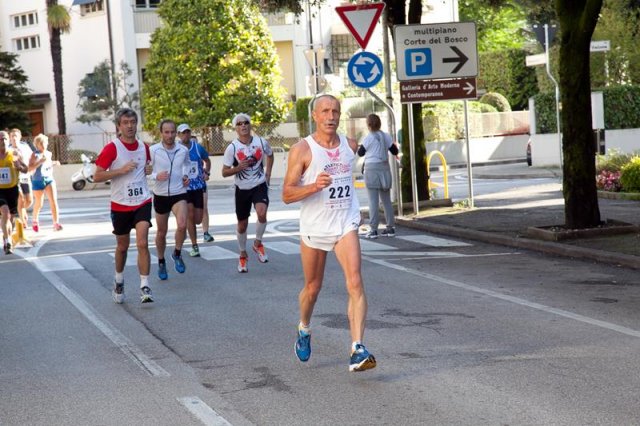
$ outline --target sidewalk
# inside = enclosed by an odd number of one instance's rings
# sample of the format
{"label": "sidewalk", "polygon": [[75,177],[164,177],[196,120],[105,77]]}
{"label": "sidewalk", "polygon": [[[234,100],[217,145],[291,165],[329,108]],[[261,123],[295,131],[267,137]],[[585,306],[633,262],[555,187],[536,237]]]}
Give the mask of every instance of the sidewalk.
{"label": "sidewalk", "polygon": [[[430,232],[537,251],[552,255],[586,259],[640,269],[640,233],[583,238],[552,242],[533,239],[527,235],[527,228],[560,225],[564,224],[564,202],[561,190],[561,171],[557,169],[544,169],[529,167],[524,163],[518,163],[472,168],[473,179],[556,178],[558,183],[534,185],[489,195],[474,197],[474,208],[448,207],[440,207],[428,208],[415,218],[404,217],[398,220],[398,224]],[[636,225],[640,225],[640,201],[599,198],[601,220],[616,220]]]}

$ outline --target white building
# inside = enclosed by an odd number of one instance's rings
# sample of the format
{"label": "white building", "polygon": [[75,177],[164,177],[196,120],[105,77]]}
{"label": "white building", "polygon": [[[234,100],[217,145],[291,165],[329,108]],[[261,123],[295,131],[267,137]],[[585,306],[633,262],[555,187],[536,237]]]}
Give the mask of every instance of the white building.
{"label": "white building", "polygon": [[[142,85],[145,65],[148,61],[151,34],[161,23],[155,10],[162,0],[59,0],[59,4],[69,7],[71,18],[71,33],[62,35],[63,75],[67,134],[72,136],[74,147],[98,151],[104,142],[103,132],[100,128],[79,123],[75,118],[82,112],[77,108],[79,82],[101,62],[112,58],[115,64],[125,61],[134,71],[131,82],[136,90]],[[297,23],[293,14],[279,14],[267,16],[279,58],[283,77],[282,84],[291,100],[312,94],[309,82],[312,70],[304,51],[310,49],[310,37],[314,38],[312,48],[325,50],[321,71],[339,73],[340,69],[359,48],[335,12],[335,6],[340,4],[339,0],[329,0],[322,8],[300,16]],[[0,0],[0,50],[18,53],[19,63],[29,78],[28,85],[36,108],[28,113],[35,126],[27,133],[57,133],[57,119],[51,55],[46,17],[46,2],[42,0]],[[457,20],[457,0],[426,0],[423,22],[442,22]],[[382,52],[380,28],[379,24],[367,49],[377,54]],[[347,78],[343,75],[331,78],[333,92],[339,91]],[[101,128],[113,132],[113,124],[105,121]]]}

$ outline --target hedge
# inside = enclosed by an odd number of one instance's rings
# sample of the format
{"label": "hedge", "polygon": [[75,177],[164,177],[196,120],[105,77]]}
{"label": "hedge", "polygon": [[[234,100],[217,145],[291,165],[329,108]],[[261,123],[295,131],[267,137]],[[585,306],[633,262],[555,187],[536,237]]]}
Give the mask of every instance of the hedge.
{"label": "hedge", "polygon": [[[603,92],[605,129],[617,129],[640,128],[640,86],[627,85],[625,86],[615,86],[598,89],[593,89],[594,92]],[[536,133],[556,133],[555,92],[546,92],[534,96],[536,117]]]}
{"label": "hedge", "polygon": [[535,69],[531,67],[527,67],[525,58],[529,53],[520,49],[507,50],[492,52],[484,52],[479,54],[479,65],[478,88],[483,89],[487,92],[496,92],[505,96],[509,102],[513,110],[524,110],[528,108],[528,98],[539,92]]}

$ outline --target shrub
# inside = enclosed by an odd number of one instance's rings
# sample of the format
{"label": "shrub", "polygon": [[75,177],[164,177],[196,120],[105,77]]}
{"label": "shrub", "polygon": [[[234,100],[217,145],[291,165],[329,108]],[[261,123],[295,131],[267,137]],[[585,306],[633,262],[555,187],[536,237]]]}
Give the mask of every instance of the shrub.
{"label": "shrub", "polygon": [[634,157],[630,162],[623,166],[621,170],[620,181],[622,187],[625,192],[640,192],[640,157]]}
{"label": "shrub", "polygon": [[309,120],[308,105],[312,98],[310,97],[303,97],[296,100],[295,108],[295,112],[296,120],[298,124],[298,130],[300,135],[307,134],[308,132]]}
{"label": "shrub", "polygon": [[620,182],[620,175],[621,175],[619,171],[609,171],[605,170],[597,174],[596,182],[597,188],[601,190],[612,192],[618,192],[622,190],[622,186]]}
{"label": "shrub", "polygon": [[[426,141],[445,141],[458,140],[464,138],[464,104],[460,102],[438,102],[434,103],[424,103],[422,109],[423,125]],[[493,106],[474,101],[468,103],[469,112],[474,113],[497,112]]]}
{"label": "shrub", "polygon": [[478,87],[484,89],[488,92],[498,92],[504,95],[508,100],[513,110],[523,110],[528,108],[528,99],[538,92],[536,73],[534,67],[527,67],[525,57],[529,53],[522,49],[510,49],[501,51],[479,52],[479,58]]}
{"label": "shrub", "polygon": [[599,175],[602,171],[617,172],[621,171],[622,167],[626,164],[630,162],[634,155],[628,154],[623,153],[616,149],[610,149],[606,155],[597,155],[596,162],[596,171]]}
{"label": "shrub", "polygon": [[[592,90],[594,91],[603,91],[605,129],[617,129],[636,128],[640,127],[640,86],[626,85],[624,86],[614,86]],[[537,133],[551,133],[556,132],[555,94],[552,90],[552,92],[540,93],[534,96],[537,129]]]}
{"label": "shrub", "polygon": [[495,92],[490,92],[485,94],[480,98],[479,102],[481,103],[488,104],[496,108],[497,112],[504,112],[511,111],[511,107],[506,97],[499,93]]}

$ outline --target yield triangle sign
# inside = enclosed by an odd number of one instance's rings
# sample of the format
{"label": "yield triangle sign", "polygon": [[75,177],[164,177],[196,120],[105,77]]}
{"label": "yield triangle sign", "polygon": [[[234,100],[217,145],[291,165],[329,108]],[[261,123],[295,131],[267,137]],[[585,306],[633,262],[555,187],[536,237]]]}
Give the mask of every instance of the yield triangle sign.
{"label": "yield triangle sign", "polygon": [[368,3],[366,4],[339,6],[334,8],[348,29],[354,37],[363,50],[366,48],[377,22],[385,6],[385,3]]}

